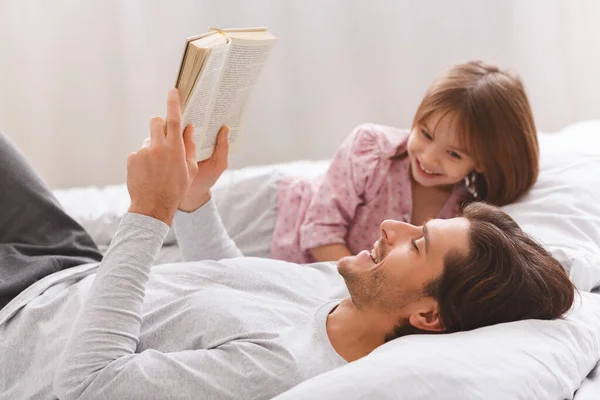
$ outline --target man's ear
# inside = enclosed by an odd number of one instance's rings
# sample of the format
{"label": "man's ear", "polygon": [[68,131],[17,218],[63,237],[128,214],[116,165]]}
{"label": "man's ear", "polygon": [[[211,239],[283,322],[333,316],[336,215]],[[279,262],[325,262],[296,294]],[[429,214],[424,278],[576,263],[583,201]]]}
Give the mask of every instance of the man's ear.
{"label": "man's ear", "polygon": [[444,328],[441,322],[438,303],[433,298],[429,297],[430,298],[423,299],[422,303],[410,314],[409,321],[412,326],[423,331],[438,332],[443,332]]}

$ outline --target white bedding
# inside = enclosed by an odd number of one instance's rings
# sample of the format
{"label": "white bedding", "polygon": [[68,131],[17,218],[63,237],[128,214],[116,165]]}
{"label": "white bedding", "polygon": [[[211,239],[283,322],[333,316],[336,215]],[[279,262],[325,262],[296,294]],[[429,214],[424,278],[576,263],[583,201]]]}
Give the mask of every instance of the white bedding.
{"label": "white bedding", "polygon": [[600,397],[600,363],[594,369],[582,383],[581,386],[574,396],[574,400],[598,400]]}
{"label": "white bedding", "polygon": [[[261,250],[264,254],[259,253],[255,248],[257,243],[270,239],[267,232],[271,226],[270,214],[274,212],[267,204],[276,193],[276,183],[273,178],[280,174],[294,176],[315,177],[325,172],[329,163],[328,161],[298,161],[288,163],[251,167],[226,171],[214,187],[213,194],[227,230],[238,245],[243,254],[250,256],[268,256],[268,251]],[[106,249],[115,233],[121,218],[129,207],[129,196],[125,183],[100,187],[83,187],[55,190],[54,193],[67,212],[83,226],[102,250]],[[165,241],[165,245],[156,260],[156,264],[180,261],[174,234],[170,232]],[[251,226],[244,226],[250,215],[253,220]],[[258,226],[256,222],[264,222],[267,226]],[[244,239],[250,235],[254,236],[252,241]],[[263,236],[256,237],[257,233]],[[266,187],[265,182],[269,183]]]}
{"label": "white bedding", "polygon": [[[578,400],[600,399],[600,366],[589,372],[600,357],[600,304],[597,295],[585,294],[596,307],[589,307],[566,327],[554,328],[559,323],[528,321],[503,328],[491,327],[472,339],[458,340],[451,335],[422,338],[408,338],[393,342],[355,365],[320,376],[283,395],[282,399],[318,398],[327,393],[330,398],[364,399],[375,398],[396,398],[419,399],[423,393],[444,393],[444,398],[530,398],[535,393],[545,393],[543,398],[570,398],[577,387],[581,386],[574,398]],[[517,203],[505,208],[527,232],[545,244],[565,267],[580,290],[588,291],[600,285],[600,175],[600,120],[569,127],[559,133],[541,137],[542,169],[538,182],[532,191]],[[128,204],[128,195],[124,184],[102,188],[80,188],[55,191],[57,196],[68,212],[84,225],[101,246],[107,246]],[[328,161],[302,161],[226,172],[215,189],[217,204],[230,204],[221,210],[228,228],[249,213],[247,209],[231,207],[236,201],[227,200],[256,192],[256,182],[273,176],[277,171],[302,176],[315,176],[326,171]],[[174,238],[170,237],[156,262],[177,261],[178,254]],[[469,391],[466,382],[481,393]],[[485,386],[469,377],[487,381]],[[442,365],[446,368],[429,368],[429,365]],[[410,375],[410,368],[421,373]],[[502,332],[497,338],[493,332]],[[521,391],[511,391],[511,386]],[[453,397],[454,392],[463,396]]]}
{"label": "white bedding", "polygon": [[600,356],[600,312],[600,296],[589,293],[582,293],[583,305],[576,308],[565,320],[553,321],[529,320],[491,326],[472,331],[437,336],[427,335],[413,335],[385,344],[366,357],[302,383],[276,398],[276,400],[293,400],[317,398],[354,399],[450,399],[454,400],[473,399],[489,399],[494,400],[517,399],[563,400],[571,397]]}
{"label": "white bedding", "polygon": [[[580,387],[575,394],[574,400],[596,400],[600,399],[600,361],[599,361],[582,383]],[[600,288],[592,292],[600,295]]]}

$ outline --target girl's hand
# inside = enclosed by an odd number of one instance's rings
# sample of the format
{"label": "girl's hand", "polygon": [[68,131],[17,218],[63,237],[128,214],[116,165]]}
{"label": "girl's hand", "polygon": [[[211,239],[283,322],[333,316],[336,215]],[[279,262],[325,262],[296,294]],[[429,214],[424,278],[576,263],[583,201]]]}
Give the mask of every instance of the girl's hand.
{"label": "girl's hand", "polygon": [[179,205],[179,209],[186,212],[191,212],[199,208],[207,202],[211,197],[211,189],[222,174],[228,168],[228,161],[229,141],[228,139],[229,127],[225,126],[220,129],[214,151],[210,158],[197,163],[198,171],[184,199]]}
{"label": "girl's hand", "polygon": [[311,249],[310,250],[311,254],[316,260],[321,262],[328,261],[337,261],[344,257],[353,255],[345,244],[336,243],[338,244],[333,244],[321,246]]}

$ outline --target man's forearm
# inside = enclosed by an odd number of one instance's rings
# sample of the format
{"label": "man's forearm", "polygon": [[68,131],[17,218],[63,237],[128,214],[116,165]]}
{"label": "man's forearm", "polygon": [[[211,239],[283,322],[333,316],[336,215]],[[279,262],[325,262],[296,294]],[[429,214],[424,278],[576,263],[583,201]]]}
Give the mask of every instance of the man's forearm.
{"label": "man's forearm", "polygon": [[146,285],[150,269],[168,231],[168,226],[162,222],[144,215],[129,213],[124,216],[114,238],[98,270],[96,278],[85,303],[79,314],[59,363],[55,381],[56,389],[61,393],[69,393],[75,397],[77,393],[84,393],[89,382],[112,362],[135,352],[142,319],[141,315]]}
{"label": "man's forearm", "polygon": [[210,191],[198,196],[193,198],[194,199],[187,198],[179,205],[179,210],[187,213],[191,213],[195,211],[205,205],[211,198],[211,193]]}
{"label": "man's forearm", "polygon": [[185,261],[212,260],[216,260],[239,257],[243,256],[233,241],[229,236],[223,224],[213,199],[210,199],[199,208],[189,213],[182,211],[177,212],[174,219],[174,223],[175,233],[177,237],[180,251]]}

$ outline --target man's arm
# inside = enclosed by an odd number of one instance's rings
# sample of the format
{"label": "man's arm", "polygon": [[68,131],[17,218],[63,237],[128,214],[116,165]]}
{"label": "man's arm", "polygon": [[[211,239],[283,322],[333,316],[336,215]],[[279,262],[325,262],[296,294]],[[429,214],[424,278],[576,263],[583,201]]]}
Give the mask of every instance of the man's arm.
{"label": "man's arm", "polygon": [[203,399],[236,400],[242,398],[272,398],[290,388],[297,382],[289,373],[279,377],[272,368],[276,368],[277,364],[259,363],[261,359],[272,357],[268,350],[254,343],[237,340],[209,350],[193,350],[170,353],[163,353],[150,349],[138,354],[120,358],[98,371],[91,371],[81,364],[73,364],[71,368],[64,369],[55,377],[54,395],[63,400],[132,399],[156,400],[173,399]]}
{"label": "man's arm", "polygon": [[237,399],[240,394],[253,392],[275,390],[269,397],[274,396],[285,389],[280,386],[286,382],[269,381],[268,377],[256,378],[252,373],[276,364],[275,356],[270,356],[270,352],[258,345],[247,341],[230,342],[213,349],[164,353],[151,349],[135,354],[142,320],[142,310],[145,288],[153,261],[168,231],[168,226],[162,222],[144,215],[128,213],[124,217],[101,265],[85,305],[79,314],[58,366],[54,383],[55,395],[62,399],[162,399],[172,398]]}
{"label": "man's arm", "polygon": [[[127,185],[131,198],[129,213],[125,215],[100,267],[88,298],[79,313],[59,362],[55,380],[55,389],[62,398],[131,398],[130,391],[137,392],[136,384],[148,391],[144,399],[152,395],[150,382],[127,380],[130,368],[142,368],[140,374],[145,376],[151,369],[155,374],[168,369],[169,359],[156,356],[144,362],[144,356],[135,354],[138,343],[142,317],[141,313],[149,271],[167,233],[176,211],[195,178],[198,166],[195,160],[195,144],[193,138],[193,127],[188,126],[181,136],[181,114],[177,89],[173,89],[169,92],[167,104],[167,120],[156,117],[151,120],[151,141],[137,152],[130,154],[127,165]],[[114,384],[113,396],[107,395]],[[163,392],[162,398],[170,397]],[[173,383],[178,381],[173,375]]]}
{"label": "man's arm", "polygon": [[210,190],[227,167],[228,161],[228,128],[224,127],[220,130],[214,153],[210,158],[198,163],[198,171],[185,197],[179,206],[179,211],[175,216],[174,223],[175,231],[182,256],[185,261],[208,260],[217,260],[227,258],[243,257],[242,253],[227,233],[214,202],[211,198]]}
{"label": "man's arm", "polygon": [[54,383],[56,394],[61,398],[83,398],[87,394],[93,396],[94,391],[85,390],[100,376],[104,376],[106,370],[110,370],[135,353],[142,319],[141,314],[146,284],[151,266],[168,230],[168,225],[151,217],[138,214],[128,213],[122,219],[117,232],[100,266],[95,280],[88,297],[76,320],[60,361]]}
{"label": "man's arm", "polygon": [[229,236],[218,213],[214,200],[211,199],[201,207],[190,213],[180,211],[175,215],[174,222],[175,233],[178,241],[180,253],[185,261],[210,260],[218,260],[228,258],[243,257],[242,253],[237,247],[235,243]]}

